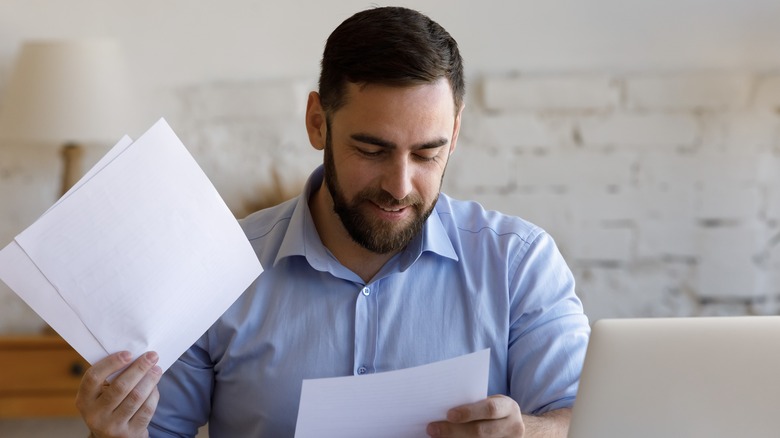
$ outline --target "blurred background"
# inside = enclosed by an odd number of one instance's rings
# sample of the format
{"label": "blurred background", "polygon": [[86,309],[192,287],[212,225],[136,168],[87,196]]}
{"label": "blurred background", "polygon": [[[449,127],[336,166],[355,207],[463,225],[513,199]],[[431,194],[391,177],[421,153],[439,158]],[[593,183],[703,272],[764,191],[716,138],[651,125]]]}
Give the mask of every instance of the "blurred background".
{"label": "blurred background", "polygon": [[[772,0],[545,0],[447,1],[421,0],[395,2],[424,12],[444,26],[459,43],[467,70],[467,104],[459,146],[446,174],[444,191],[535,222],[553,235],[574,274],[589,318],[767,314],[780,313],[780,29],[780,3]],[[95,113],[114,117],[102,132],[71,139],[36,135],[46,130],[34,127],[25,135],[0,139],[0,245],[4,246],[55,202],[64,187],[62,144],[78,140],[81,154],[72,172],[84,173],[125,133],[136,139],[160,117],[165,117],[210,178],[237,217],[295,195],[322,157],[307,142],[303,120],[307,92],[315,89],[323,44],[331,31],[353,12],[384,3],[353,0],[262,2],[257,1],[113,0],[0,0],[0,105],[9,100],[23,46],[35,41],[75,41],[98,38],[114,41],[124,64],[112,74],[130,98]],[[0,284],[0,334],[38,333],[46,326],[6,285]],[[88,115],[90,110],[74,103],[70,113]],[[18,102],[2,110],[18,116]],[[60,106],[79,99],[66,96]]]}

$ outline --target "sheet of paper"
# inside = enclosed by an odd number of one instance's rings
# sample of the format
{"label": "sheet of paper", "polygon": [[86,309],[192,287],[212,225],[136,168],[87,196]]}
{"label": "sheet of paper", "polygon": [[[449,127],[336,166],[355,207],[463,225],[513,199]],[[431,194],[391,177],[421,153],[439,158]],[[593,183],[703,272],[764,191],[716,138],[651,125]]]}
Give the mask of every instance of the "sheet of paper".
{"label": "sheet of paper", "polygon": [[89,180],[107,165],[115,158],[120,155],[123,151],[133,143],[132,139],[129,136],[125,135],[86,173],[51,207],[47,211],[47,212],[57,205]]}
{"label": "sheet of paper", "polygon": [[[0,252],[0,276],[7,284],[13,290],[32,308],[58,333],[65,339],[80,340],[73,348],[91,364],[109,354],[94,337],[78,316],[64,300],[53,286],[29,258],[14,240]],[[70,189],[55,205],[87,181],[132,143],[130,136],[125,136]]]}
{"label": "sheet of paper", "polygon": [[488,349],[451,359],[407,369],[367,375],[303,380],[295,438],[325,438],[329,437],[352,438],[385,438],[427,437],[425,431],[428,423],[445,419],[447,410],[458,405],[475,402],[487,397],[490,357]]}
{"label": "sheet of paper", "polygon": [[[127,349],[137,355],[149,350],[160,352],[159,365],[165,370],[222,314],[262,271],[256,256],[240,227],[211,184],[165,121],[161,120],[129,147],[111,149],[116,155],[101,161],[76,189],[70,192],[20,235],[3,251],[4,259],[13,258],[12,265],[32,264],[63,300],[42,306],[43,299],[27,297],[26,301],[78,351],[94,351],[95,340],[106,353]],[[81,329],[59,331],[47,318],[64,301],[94,339],[89,340]],[[37,283],[37,288],[18,284],[18,276],[6,282],[13,289],[33,290],[36,295],[47,295],[40,279],[31,274],[27,283]],[[72,315],[65,312],[57,318],[72,319]],[[0,267],[4,281],[9,269]],[[26,255],[28,262],[22,259],[19,249]],[[88,361],[92,354],[83,354]]]}
{"label": "sheet of paper", "polygon": [[79,354],[91,364],[108,354],[83,323],[46,278],[24,252],[14,240],[0,252],[0,278],[61,336],[70,343]]}

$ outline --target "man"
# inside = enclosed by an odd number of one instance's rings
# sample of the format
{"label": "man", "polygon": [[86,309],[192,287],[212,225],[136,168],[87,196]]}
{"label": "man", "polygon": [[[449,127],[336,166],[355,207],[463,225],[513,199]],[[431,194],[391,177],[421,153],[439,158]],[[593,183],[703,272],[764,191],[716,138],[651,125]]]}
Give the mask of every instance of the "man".
{"label": "man", "polygon": [[[588,321],[574,292],[573,278],[548,234],[521,219],[483,210],[478,204],[454,200],[439,192],[446,166],[456,148],[463,107],[464,85],[461,59],[456,43],[444,29],[420,13],[402,8],[377,8],[358,13],[341,24],[328,39],[323,56],[319,92],[309,94],[305,121],[311,145],[324,153],[324,165],[313,173],[299,198],[256,213],[240,221],[265,270],[250,288],[162,377],[153,351],[135,360],[119,352],[94,365],[85,375],[76,402],[94,436],[194,436],[198,427],[208,421],[212,437],[293,437],[302,379],[380,372],[424,364],[490,347],[490,398],[450,410],[446,419],[432,418],[426,432],[431,436],[565,436],[589,332]],[[108,384],[106,378],[129,364],[127,369]]]}

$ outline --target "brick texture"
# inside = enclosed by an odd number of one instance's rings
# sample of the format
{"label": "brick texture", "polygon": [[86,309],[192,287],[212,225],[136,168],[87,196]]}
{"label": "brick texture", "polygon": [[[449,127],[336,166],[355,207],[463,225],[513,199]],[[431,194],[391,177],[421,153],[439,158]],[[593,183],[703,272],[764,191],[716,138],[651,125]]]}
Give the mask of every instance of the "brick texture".
{"label": "brick texture", "polygon": [[722,110],[743,108],[748,104],[752,82],[750,76],[739,74],[703,74],[672,75],[653,75],[633,76],[626,79],[626,86],[627,105],[628,109],[649,110],[677,110],[681,111],[702,110]]}
{"label": "brick texture", "polygon": [[492,111],[511,111],[515,110],[538,111],[553,110],[576,111],[589,111],[610,109],[617,105],[619,97],[619,89],[610,77],[605,75],[518,75],[516,76],[490,77],[485,79],[483,83],[483,94],[485,108]]}
{"label": "brick texture", "polygon": [[[657,73],[649,71],[625,74],[571,72],[487,75],[470,84],[460,141],[447,169],[444,190],[454,197],[477,200],[487,207],[523,217],[543,227],[553,236],[574,273],[586,309],[592,320],[607,317],[760,314],[780,313],[780,74],[726,72]],[[307,92],[315,87],[312,80],[281,80],[195,84],[170,91],[176,110],[166,115],[237,217],[299,192],[311,169],[322,161],[322,153],[310,147],[302,124]],[[0,210],[3,236],[7,242],[37,217],[56,196],[50,175],[56,173],[56,159],[42,160],[31,150],[4,144],[0,151],[0,201],[23,207]],[[30,321],[29,312],[0,284],[0,330],[13,331]],[[36,170],[24,166],[28,162],[47,162]]]}

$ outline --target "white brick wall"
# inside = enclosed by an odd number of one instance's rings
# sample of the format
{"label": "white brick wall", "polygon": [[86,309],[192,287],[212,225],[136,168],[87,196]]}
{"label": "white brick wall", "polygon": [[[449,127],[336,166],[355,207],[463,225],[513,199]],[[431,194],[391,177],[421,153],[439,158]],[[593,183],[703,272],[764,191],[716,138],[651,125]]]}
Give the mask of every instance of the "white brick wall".
{"label": "white brick wall", "polygon": [[[502,112],[495,114],[487,114],[482,119],[478,137],[474,138],[477,144],[489,145],[508,150],[517,149],[548,149],[560,143],[567,132],[556,129],[555,120],[545,119],[542,115],[511,112],[507,113]],[[473,123],[466,114],[468,124]]]}
{"label": "white brick wall", "polygon": [[561,152],[539,155],[527,155],[519,156],[514,164],[514,174],[512,180],[518,187],[559,188],[569,191],[585,186],[605,190],[609,187],[616,186],[624,186],[630,184],[632,177],[632,169],[635,162],[635,154],[627,153],[599,153],[587,151],[574,151],[565,153]]}
{"label": "white brick wall", "polygon": [[[772,314],[780,311],[780,75],[729,72],[664,74],[584,74],[555,73],[485,76],[470,84],[460,143],[447,171],[444,190],[455,197],[475,199],[490,208],[521,216],[545,228],[554,237],[573,271],[590,317],[749,314]],[[236,215],[241,216],[272,200],[278,182],[285,197],[296,193],[323,155],[309,146],[302,120],[307,91],[315,86],[311,79],[192,84],[172,91],[177,110],[166,116]],[[3,210],[0,231],[8,242],[56,198],[56,156],[39,167],[24,167],[36,153],[14,146],[0,148],[0,197],[5,204],[23,207]],[[4,286],[0,290],[0,331],[25,331],[40,323]]]}
{"label": "white brick wall", "polygon": [[761,200],[759,189],[755,186],[746,187],[719,181],[720,182],[712,182],[702,186],[697,193],[697,198],[695,218],[700,221],[741,222],[759,218]]}
{"label": "white brick wall", "polygon": [[264,119],[281,120],[302,116],[305,110],[306,98],[308,92],[313,85],[307,81],[279,80],[259,83],[255,82],[241,82],[219,83],[188,87],[179,91],[180,104],[190,120],[197,121],[205,121],[222,120],[227,121]]}
{"label": "white brick wall", "polygon": [[535,74],[527,75],[492,77],[486,78],[482,84],[484,96],[484,105],[487,110],[504,112],[516,110],[535,111],[566,110],[589,111],[611,109],[617,105],[619,98],[619,88],[608,75],[547,75]]}
{"label": "white brick wall", "polygon": [[618,264],[631,259],[634,251],[635,231],[630,228],[595,226],[588,227],[582,226],[577,234],[575,241],[568,244],[569,251],[567,255],[573,263],[581,263],[591,261]]}
{"label": "white brick wall", "polygon": [[637,315],[650,316],[687,316],[698,312],[697,298],[679,286],[675,276],[678,267],[662,263],[646,263],[626,268],[591,266],[576,266],[573,270],[578,280],[577,286],[586,312],[591,320],[595,320],[607,317],[633,317]]}
{"label": "white brick wall", "polygon": [[[477,191],[491,191],[506,190],[512,181],[511,172],[515,159],[511,151],[491,149],[475,144],[469,144],[461,141],[454,154],[450,158],[450,163],[446,172],[448,176],[457,187],[470,188]],[[477,172],[473,169],[493,169],[489,172]]]}
{"label": "white brick wall", "polygon": [[719,300],[729,302],[752,298],[760,295],[764,292],[758,288],[759,280],[762,275],[762,270],[756,262],[755,258],[758,248],[757,241],[759,237],[757,232],[754,228],[747,226],[732,227],[702,228],[698,231],[700,253],[697,276],[695,280],[695,287],[698,298]]}
{"label": "white brick wall", "polygon": [[739,152],[752,155],[759,153],[771,151],[777,147],[780,136],[780,120],[774,111],[749,111],[731,112],[721,116],[724,120],[722,144],[725,152]]}
{"label": "white brick wall", "polygon": [[717,73],[709,74],[700,73],[694,74],[672,75],[674,74],[633,76],[626,79],[627,108],[639,110],[675,110],[680,111],[705,110],[722,110],[734,108],[742,108],[747,104],[752,84],[750,76],[742,74],[725,74]]}
{"label": "white brick wall", "polygon": [[654,148],[667,146],[676,147],[692,147],[698,142],[698,122],[693,114],[669,114],[629,112],[621,112],[584,118],[580,121],[580,134],[585,145],[602,146],[608,146],[620,148]]}
{"label": "white brick wall", "polygon": [[640,223],[638,230],[636,259],[641,260],[656,260],[675,259],[696,261],[701,253],[696,235],[699,228],[692,223],[687,223],[670,220],[647,220]]}
{"label": "white brick wall", "polygon": [[766,74],[760,75],[755,79],[756,84],[752,103],[753,108],[761,110],[768,110],[775,111],[780,109],[780,75],[776,74]]}
{"label": "white brick wall", "polygon": [[[478,198],[493,208],[521,215],[551,230],[573,268],[593,317],[651,315],[772,313],[777,311],[780,289],[772,279],[780,279],[780,243],[780,212],[780,81],[779,77],[731,72],[675,74],[584,75],[523,75],[486,78],[483,85],[485,114],[476,113],[483,139],[497,139],[491,145],[516,151],[511,189],[494,193],[458,186],[459,195]],[[475,160],[468,165],[484,176],[491,171]],[[526,134],[530,142],[514,137],[511,133]],[[470,141],[479,145],[480,137]]]}

